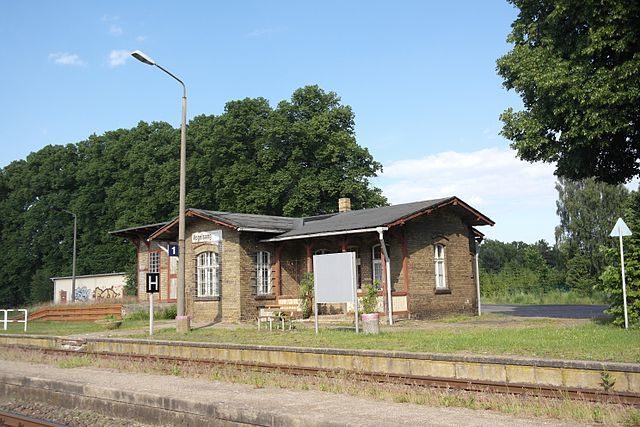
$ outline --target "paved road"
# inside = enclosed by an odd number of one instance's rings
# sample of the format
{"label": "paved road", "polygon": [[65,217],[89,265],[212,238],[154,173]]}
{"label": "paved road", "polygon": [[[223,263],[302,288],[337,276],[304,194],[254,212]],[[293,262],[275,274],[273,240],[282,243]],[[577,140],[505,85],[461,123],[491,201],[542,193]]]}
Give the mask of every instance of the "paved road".
{"label": "paved road", "polygon": [[606,318],[608,315],[603,312],[609,306],[605,305],[521,305],[513,304],[509,305],[505,304],[498,305],[490,304],[482,304],[482,312],[505,314],[506,315],[525,317],[541,317],[560,318],[583,319]]}

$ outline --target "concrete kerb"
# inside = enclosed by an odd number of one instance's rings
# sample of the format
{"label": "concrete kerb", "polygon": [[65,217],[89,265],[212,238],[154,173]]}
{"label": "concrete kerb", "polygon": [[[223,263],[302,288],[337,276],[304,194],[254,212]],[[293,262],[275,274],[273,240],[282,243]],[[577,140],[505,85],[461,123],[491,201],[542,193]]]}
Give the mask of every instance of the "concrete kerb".
{"label": "concrete kerb", "polygon": [[640,394],[640,364],[608,362],[542,359],[499,356],[467,355],[399,352],[374,350],[352,350],[209,343],[117,338],[88,338],[70,340],[65,337],[47,337],[28,335],[0,335],[0,345],[41,348],[63,349],[85,353],[108,353],[138,356],[165,357],[180,357],[186,359],[212,361],[221,363],[266,365],[284,367],[317,368],[335,371],[363,372],[393,375],[413,375],[443,379],[473,380],[514,385],[546,386],[602,390],[602,376],[605,372],[615,380],[613,391]]}

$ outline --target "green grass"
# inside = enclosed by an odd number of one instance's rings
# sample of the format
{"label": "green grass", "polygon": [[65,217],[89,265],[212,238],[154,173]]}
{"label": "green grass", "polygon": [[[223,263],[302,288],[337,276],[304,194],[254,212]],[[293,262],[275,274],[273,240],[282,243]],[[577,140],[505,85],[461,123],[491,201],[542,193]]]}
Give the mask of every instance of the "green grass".
{"label": "green grass", "polygon": [[[28,326],[26,334],[41,335],[60,335],[60,336],[84,334],[105,331],[103,326],[91,321],[83,322],[57,321],[48,321],[36,320],[28,322]],[[20,323],[9,323],[7,331],[2,330],[4,325],[0,324],[0,334],[4,333],[15,334],[24,334],[24,324]],[[120,329],[144,328],[145,325],[148,325],[148,321],[134,321],[124,320]]]}
{"label": "green grass", "polygon": [[483,295],[481,299],[483,303],[492,304],[607,304],[606,298],[603,294],[595,293],[592,295],[582,295],[573,291],[562,291],[556,290],[545,293],[538,293],[516,292],[503,293],[492,295]]}
{"label": "green grass", "polygon": [[547,358],[611,361],[640,363],[640,330],[623,330],[614,326],[595,323],[568,325],[546,321],[521,324],[486,327],[473,327],[474,321],[464,327],[452,324],[430,329],[386,328],[378,336],[361,334],[356,335],[352,329],[321,327],[317,336],[312,328],[301,328],[291,331],[258,331],[254,328],[220,329],[215,328],[195,330],[186,335],[179,335],[172,329],[158,331],[155,335],[157,339],[180,340],[227,343],[328,348],[390,350],[395,351],[502,355]]}
{"label": "green grass", "polygon": [[[218,326],[194,330],[186,335],[177,334],[174,327],[155,329],[154,339],[262,345],[326,348],[365,349],[417,352],[498,355],[640,363],[640,329],[625,330],[606,323],[565,320],[515,318],[496,315],[483,315],[482,317],[458,316],[437,321],[402,321],[393,326],[382,325],[380,335],[355,334],[353,326],[346,322],[341,324],[321,325],[319,335],[315,334],[312,324],[297,324],[294,330],[258,331],[254,324]],[[101,332],[107,335],[113,333],[92,322],[68,322],[34,321],[29,323],[28,333],[50,335],[78,335]],[[117,335],[148,339],[148,320],[125,320]],[[8,333],[23,333],[22,325],[10,324]]]}

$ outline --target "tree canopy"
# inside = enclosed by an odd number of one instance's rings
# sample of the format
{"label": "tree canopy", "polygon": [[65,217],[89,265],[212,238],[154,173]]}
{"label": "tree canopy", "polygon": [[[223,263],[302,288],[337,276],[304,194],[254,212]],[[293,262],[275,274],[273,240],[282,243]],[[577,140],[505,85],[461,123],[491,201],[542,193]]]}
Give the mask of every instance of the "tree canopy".
{"label": "tree canopy", "polygon": [[[178,208],[179,130],[166,123],[140,123],[136,127],[105,132],[74,144],[48,146],[29,155],[26,160],[15,161],[0,170],[0,245],[8,249],[0,266],[0,301],[4,307],[51,300],[53,284],[49,278],[71,274],[73,218],[65,210],[76,213],[78,218],[77,275],[123,271],[135,263],[132,244],[107,234],[112,230],[167,220],[176,215]],[[192,207],[237,212],[282,215],[307,215],[336,211],[338,197],[349,196],[355,208],[380,206],[387,203],[379,189],[372,187],[368,180],[381,170],[381,166],[355,139],[353,113],[334,92],[326,92],[314,85],[295,90],[290,101],[281,101],[274,110],[264,98],[248,99],[228,102],[222,115],[197,116],[188,125],[187,205]]]}
{"label": "tree canopy", "polygon": [[500,117],[504,124],[502,135],[511,140],[520,158],[529,161],[557,162],[556,175],[575,180],[591,177],[610,183],[619,183],[627,181],[640,173],[640,44],[640,2],[632,0],[510,0],[519,10],[518,18],[513,22],[508,41],[513,44],[513,49],[497,61],[497,70],[506,88],[515,90],[522,98],[524,110],[518,112],[509,107]]}

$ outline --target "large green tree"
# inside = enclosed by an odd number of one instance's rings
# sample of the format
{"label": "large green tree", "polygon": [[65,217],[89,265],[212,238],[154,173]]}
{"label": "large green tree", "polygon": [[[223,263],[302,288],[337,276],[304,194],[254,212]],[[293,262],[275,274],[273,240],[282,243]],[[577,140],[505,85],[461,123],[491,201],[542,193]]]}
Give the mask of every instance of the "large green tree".
{"label": "large green tree", "polygon": [[640,3],[636,0],[508,0],[519,9],[518,18],[513,22],[508,41],[513,44],[513,49],[497,61],[497,70],[506,88],[515,90],[522,98],[525,107],[522,111],[506,110],[501,116],[504,126],[501,134],[511,140],[520,158],[530,161],[557,162],[556,175],[576,180],[592,176],[609,183],[625,182],[640,173],[640,33]]}
{"label": "large green tree", "polygon": [[[577,181],[572,181],[560,178],[555,185],[558,192],[557,211],[560,221],[560,225],[556,227],[556,241],[566,265],[568,276],[568,283],[582,292],[588,293],[586,282],[595,284],[606,265],[605,254],[605,249],[613,247],[615,242],[608,236],[617,218],[622,215],[625,201],[628,196],[628,191],[622,184],[614,185],[598,182],[593,178]],[[585,271],[589,274],[588,278],[577,279],[584,275]]]}
{"label": "large green tree", "polygon": [[[135,128],[109,131],[66,146],[48,146],[0,170],[0,246],[7,249],[0,267],[0,306],[14,306],[51,299],[53,287],[50,277],[71,274],[73,219],[65,210],[76,213],[78,218],[78,257],[77,274],[102,273],[125,270],[134,263],[134,250],[129,242],[108,235],[111,230],[166,220],[177,214],[179,131],[168,124],[140,122]],[[378,206],[387,201],[368,181],[382,168],[368,152],[357,144],[354,135],[354,117],[350,107],[341,104],[338,96],[313,85],[295,91],[290,101],[283,101],[274,110],[264,98],[231,101],[220,116],[198,116],[190,122],[188,132],[188,206],[215,210],[280,215],[309,215],[337,210],[337,199],[342,196],[351,197],[356,208]]]}

